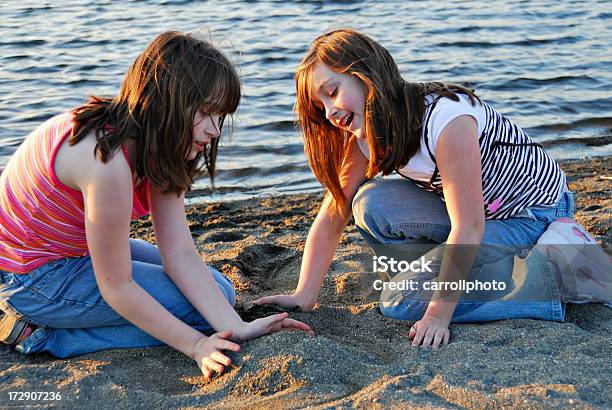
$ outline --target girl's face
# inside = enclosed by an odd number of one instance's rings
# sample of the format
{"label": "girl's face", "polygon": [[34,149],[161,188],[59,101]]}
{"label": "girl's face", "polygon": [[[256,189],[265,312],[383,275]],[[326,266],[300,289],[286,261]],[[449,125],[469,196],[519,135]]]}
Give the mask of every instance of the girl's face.
{"label": "girl's face", "polygon": [[361,81],[352,75],[344,73],[338,73],[322,62],[315,63],[315,65],[311,74],[312,78],[311,80],[312,87],[311,94],[313,103],[320,109],[324,111],[327,119],[335,126],[348,131],[358,137],[362,137],[363,119],[365,104],[365,89]]}
{"label": "girl's face", "polygon": [[194,116],[193,131],[193,139],[192,148],[187,159],[192,160],[196,157],[198,153],[204,150],[206,145],[214,138],[219,138],[220,134],[219,125],[221,117],[219,114],[211,114],[198,110]]}

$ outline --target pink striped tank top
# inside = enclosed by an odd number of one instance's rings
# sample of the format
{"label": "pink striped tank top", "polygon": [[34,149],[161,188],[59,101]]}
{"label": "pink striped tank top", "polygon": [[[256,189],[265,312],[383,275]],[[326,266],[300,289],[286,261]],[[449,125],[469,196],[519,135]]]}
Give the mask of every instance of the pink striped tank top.
{"label": "pink striped tank top", "polygon": [[[54,170],[55,157],[62,142],[71,135],[73,114],[67,113],[52,118],[41,125],[28,136],[9,161],[5,170],[0,176],[0,270],[23,274],[54,260],[70,257],[80,257],[88,254],[85,230],[84,200],[80,191],[70,188],[59,181]],[[134,189],[132,220],[149,214],[149,182],[146,181]],[[129,161],[125,147],[123,151]]]}

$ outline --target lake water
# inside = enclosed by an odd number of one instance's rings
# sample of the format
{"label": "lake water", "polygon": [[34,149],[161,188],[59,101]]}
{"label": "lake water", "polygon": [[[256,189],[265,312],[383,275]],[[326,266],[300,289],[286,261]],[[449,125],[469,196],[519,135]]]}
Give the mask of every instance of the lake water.
{"label": "lake water", "polygon": [[45,119],[81,104],[91,94],[111,96],[116,93],[125,70],[151,39],[169,28],[182,31],[211,30],[214,42],[240,65],[244,94],[231,141],[224,141],[219,152],[217,190],[211,197],[207,179],[197,182],[198,200],[224,200],[271,193],[303,192],[320,189],[306,162],[300,135],[294,127],[292,108],[295,94],[293,72],[312,39],[331,28],[349,27],[365,32],[389,49],[408,81],[445,81],[471,85],[480,96],[525,129],[537,141],[543,143],[556,160],[612,154],[612,52],[612,2],[608,1],[363,1],[112,1],[3,1],[0,5],[0,169],[30,131]]}

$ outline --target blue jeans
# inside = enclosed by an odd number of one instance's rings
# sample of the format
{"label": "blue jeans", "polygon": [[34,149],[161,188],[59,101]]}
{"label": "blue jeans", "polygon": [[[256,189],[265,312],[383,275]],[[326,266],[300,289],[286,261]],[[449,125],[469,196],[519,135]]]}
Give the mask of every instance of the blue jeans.
{"label": "blue jeans", "polygon": [[[462,294],[451,319],[452,322],[481,322],[505,319],[524,318],[564,321],[565,307],[560,298],[558,284],[539,252],[529,252],[551,222],[562,217],[572,218],[574,210],[573,192],[565,192],[555,206],[547,208],[541,207],[528,208],[515,217],[498,220],[485,220],[484,234],[469,279],[487,281],[499,280],[509,285],[505,291],[497,292]],[[406,261],[416,260],[423,255],[422,261],[436,260],[441,263],[445,242],[451,230],[451,223],[445,205],[436,194],[427,191],[406,180],[380,178],[372,180],[360,187],[353,201],[353,212],[358,230],[378,255],[398,255]],[[433,293],[417,286],[413,289],[391,289],[388,285],[381,293],[381,310],[384,315],[401,320],[421,320]],[[435,281],[439,270],[432,273],[411,271],[400,273],[389,280],[395,284],[412,280],[420,284]]]}
{"label": "blue jeans", "polygon": [[[59,359],[107,349],[159,346],[163,343],[136,327],[113,310],[102,298],[96,282],[90,256],[75,258],[66,258],[51,262],[26,274],[18,274],[0,271],[0,310],[40,326],[15,348],[22,353],[48,352]],[[175,316],[184,322],[205,333],[214,332],[208,323],[183,295],[164,271],[157,247],[144,241],[130,239],[133,280]],[[218,271],[211,269],[217,284],[230,304],[235,304],[235,292],[230,281]]]}

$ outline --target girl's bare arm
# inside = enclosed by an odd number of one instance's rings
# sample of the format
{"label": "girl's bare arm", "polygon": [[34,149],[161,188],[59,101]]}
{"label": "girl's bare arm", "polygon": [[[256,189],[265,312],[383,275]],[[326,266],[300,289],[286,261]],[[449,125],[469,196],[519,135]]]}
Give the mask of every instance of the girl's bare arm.
{"label": "girl's bare arm", "polygon": [[260,298],[254,303],[265,304],[276,304],[286,307],[300,306],[303,310],[311,310],[315,305],[325,277],[329,268],[345,227],[352,213],[352,201],[359,187],[366,179],[368,160],[360,150],[354,136],[349,145],[340,175],[341,186],[347,199],[345,207],[341,211],[336,210],[330,194],[326,195],[319,212],[310,230],[306,242],[302,262],[299,281],[296,289],[292,295],[276,295]]}
{"label": "girl's bare arm", "polygon": [[85,226],[88,245],[98,286],[103,299],[118,313],[139,328],[190,357],[194,358],[194,348],[198,340],[205,336],[181,321],[168,311],[133,280],[129,240],[129,235],[133,196],[131,172],[124,155],[117,155],[104,164],[98,160],[76,158],[71,168],[80,172],[72,173],[72,181],[83,193],[85,208]]}
{"label": "girl's bare arm", "polygon": [[209,269],[198,253],[191,235],[184,209],[184,194],[178,195],[174,193],[163,193],[158,189],[151,187],[151,210],[154,229],[164,268],[166,272],[176,285],[197,310],[202,314],[215,330],[231,330],[235,335],[239,334],[243,324],[242,320],[220,291]]}
{"label": "girl's bare arm", "polygon": [[[473,117],[465,115],[453,119],[441,133],[436,146],[437,161],[441,177],[444,182],[444,193],[446,205],[451,223],[451,230],[447,240],[438,278],[438,282],[449,282],[467,278],[472,267],[484,232],[484,215],[480,153],[478,142],[477,123]],[[413,339],[413,346],[419,345],[436,347],[448,343],[449,335],[448,326],[462,292],[435,292],[422,319],[411,329],[409,337]]]}
{"label": "girl's bare arm", "polygon": [[251,322],[244,322],[222,294],[215,281],[210,270],[197,251],[189,229],[184,207],[184,194],[164,193],[154,187],[151,191],[151,200],[153,223],[165,271],[190,302],[215,330],[219,331],[228,330],[232,332],[231,339],[239,342],[283,329],[310,331],[308,326],[298,321],[289,318],[285,315],[274,315],[258,319]]}

